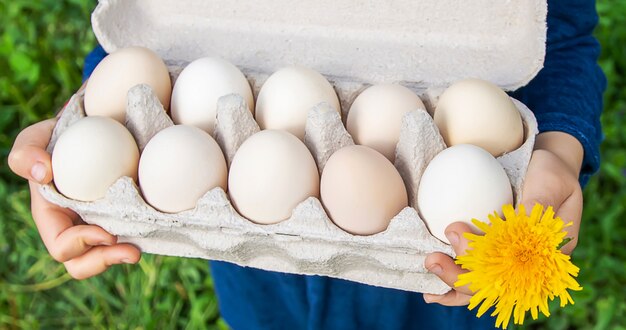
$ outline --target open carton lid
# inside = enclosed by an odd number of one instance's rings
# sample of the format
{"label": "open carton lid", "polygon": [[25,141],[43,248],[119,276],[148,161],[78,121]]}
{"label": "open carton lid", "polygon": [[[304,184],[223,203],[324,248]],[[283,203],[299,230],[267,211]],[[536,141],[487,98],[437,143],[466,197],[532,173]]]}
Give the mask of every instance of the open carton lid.
{"label": "open carton lid", "polygon": [[289,64],[308,67],[337,80],[371,83],[395,82],[420,88],[444,87],[457,80],[471,77],[488,80],[507,90],[514,90],[528,83],[542,67],[545,53],[547,2],[543,0],[507,1],[497,0],[406,0],[384,1],[334,0],[274,0],[270,2],[253,0],[230,1],[226,0],[101,0],[92,17],[93,29],[98,40],[107,52],[130,46],[143,46],[154,50],[170,63],[188,62],[204,56],[218,56],[228,60],[246,71],[271,73]]}

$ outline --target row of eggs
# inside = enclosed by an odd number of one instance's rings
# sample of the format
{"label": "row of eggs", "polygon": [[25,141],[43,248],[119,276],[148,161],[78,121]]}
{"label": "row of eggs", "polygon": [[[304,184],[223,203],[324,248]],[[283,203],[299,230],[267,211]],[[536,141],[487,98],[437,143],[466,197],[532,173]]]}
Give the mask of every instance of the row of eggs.
{"label": "row of eggs", "polygon": [[[167,67],[157,54],[148,49],[140,47],[131,47],[116,51],[107,57],[97,66],[87,84],[85,92],[85,110],[88,115],[108,116],[124,124],[127,92],[133,86],[143,83],[152,87],[166,110],[171,108],[171,116],[174,123],[196,126],[212,134],[215,124],[217,100],[222,96],[233,93],[243,96],[261,129],[275,129],[286,130],[303,140],[308,110],[321,102],[326,102],[340,113],[340,103],[332,85],[321,74],[306,68],[293,66],[284,68],[271,75],[263,85],[255,102],[251,88],[244,74],[233,64],[218,58],[202,58],[188,64],[180,74],[172,88]],[[468,79],[456,83],[445,91],[439,100],[434,119],[447,145],[470,143],[482,147],[496,157],[520,147],[523,139],[523,125],[517,109],[506,94],[496,86],[488,82],[474,79]],[[369,87],[354,100],[346,119],[346,127],[356,143],[372,147],[393,161],[402,116],[407,112],[425,108],[419,97],[408,88],[395,84],[384,84]]]}
{"label": "row of eggs", "polygon": [[[86,86],[84,105],[88,116],[70,127],[59,139],[53,153],[53,168],[56,186],[61,193],[76,200],[91,201],[104,197],[107,188],[122,175],[138,179],[141,192],[148,203],[162,212],[175,213],[193,208],[200,197],[216,186],[228,191],[233,205],[241,215],[256,223],[269,224],[287,220],[296,205],[311,196],[319,197],[332,220],[341,228],[353,234],[368,235],[384,231],[392,217],[408,204],[406,190],[399,174],[392,164],[402,117],[406,112],[425,108],[418,96],[407,88],[393,84],[372,86],[361,93],[353,102],[346,120],[346,128],[358,145],[341,149],[331,156],[320,178],[314,159],[302,141],[307,111],[320,102],[326,102],[340,112],[339,102],[332,86],[322,75],[310,69],[295,67],[281,69],[269,77],[262,87],[255,103],[249,83],[237,67],[221,59],[203,58],[190,63],[181,73],[172,89],[167,67],[156,54],[146,48],[132,47],[113,52],[99,64]],[[506,94],[490,83],[476,80],[465,80],[451,86],[441,95],[434,118],[449,148],[437,156],[426,169],[419,188],[418,207],[432,234],[446,242],[443,231],[448,223],[484,215],[512,201],[511,187],[504,171],[494,157],[517,148],[523,141],[523,127],[519,113]],[[124,122],[127,90],[140,83],[151,85],[177,125],[163,130],[153,137],[140,155],[132,136],[120,122]],[[233,93],[242,94],[262,130],[245,141],[236,153],[229,170],[218,145],[211,136],[215,124],[216,104],[218,97]]]}

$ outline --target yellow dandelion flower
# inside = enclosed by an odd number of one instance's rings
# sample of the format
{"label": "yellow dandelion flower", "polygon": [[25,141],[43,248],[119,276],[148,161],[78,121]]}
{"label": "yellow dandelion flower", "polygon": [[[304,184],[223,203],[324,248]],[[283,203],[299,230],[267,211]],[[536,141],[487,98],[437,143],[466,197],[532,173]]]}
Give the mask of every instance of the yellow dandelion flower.
{"label": "yellow dandelion flower", "polygon": [[574,278],[578,274],[579,268],[572,264],[569,256],[562,253],[559,248],[565,237],[564,227],[571,226],[571,222],[566,225],[559,217],[554,218],[555,214],[551,206],[543,214],[543,206],[537,203],[533,208],[531,214],[527,216],[524,207],[520,206],[517,214],[511,205],[503,206],[503,212],[506,220],[501,219],[496,212],[489,216],[490,225],[475,219],[471,220],[485,235],[463,234],[470,242],[466,255],[457,257],[456,263],[470,271],[459,276],[455,286],[469,285],[469,289],[476,294],[471,298],[468,308],[472,310],[480,304],[477,314],[478,318],[495,305],[491,316],[497,316],[496,327],[507,328],[512,314],[515,324],[523,324],[526,312],[530,310],[532,318],[537,319],[539,311],[549,317],[548,302],[559,296],[561,307],[574,302],[567,290],[583,290]]}

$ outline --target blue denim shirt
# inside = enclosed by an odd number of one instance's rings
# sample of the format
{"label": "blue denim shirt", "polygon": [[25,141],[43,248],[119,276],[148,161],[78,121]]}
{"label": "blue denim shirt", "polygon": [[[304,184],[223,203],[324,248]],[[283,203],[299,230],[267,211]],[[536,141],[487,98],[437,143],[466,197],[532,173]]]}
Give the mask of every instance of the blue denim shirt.
{"label": "blue denim shirt", "polygon": [[[468,311],[466,307],[448,307],[425,304],[421,294],[369,286],[348,281],[318,276],[305,276],[272,272],[237,266],[226,262],[211,262],[211,267],[222,315],[233,329],[480,329],[493,328],[494,320],[487,315],[479,319],[475,317],[475,311]],[[602,94],[606,86],[605,77],[596,62],[600,51],[599,45],[591,33],[598,21],[594,0],[548,0],[548,27],[547,50],[544,67],[535,79],[512,95],[528,105],[537,118],[540,131],[562,131],[571,134],[581,142],[585,152],[580,181],[583,186],[599,166],[599,145],[603,136],[599,120],[602,108]],[[85,63],[84,78],[88,77],[106,53],[99,47],[88,56]]]}

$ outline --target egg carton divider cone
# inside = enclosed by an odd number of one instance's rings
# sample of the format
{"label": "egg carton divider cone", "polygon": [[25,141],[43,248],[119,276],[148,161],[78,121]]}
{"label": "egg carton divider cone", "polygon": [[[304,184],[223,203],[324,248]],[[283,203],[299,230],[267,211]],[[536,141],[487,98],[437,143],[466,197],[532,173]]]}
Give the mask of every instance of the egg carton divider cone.
{"label": "egg carton divider cone", "polygon": [[[129,46],[145,46],[155,51],[166,61],[173,83],[186,63],[203,56],[219,56],[242,68],[256,95],[270,73],[285,65],[298,64],[319,71],[331,81],[339,97],[344,120],[354,97],[369,85],[384,82],[396,82],[412,89],[422,98],[431,114],[442,91],[455,80],[472,77],[488,80],[507,90],[515,90],[530,81],[542,67],[545,50],[547,4],[545,0],[533,0],[510,3],[497,0],[462,2],[450,0],[405,0],[373,3],[369,6],[358,6],[350,0],[299,1],[295,11],[290,0],[278,0],[271,6],[252,0],[232,2],[188,0],[100,0],[92,16],[93,31],[106,52]],[[125,176],[110,187],[105,198],[90,203],[71,200],[58,193],[52,184],[40,186],[43,196],[54,203],[74,210],[88,223],[98,225],[148,253],[229,261],[240,265],[290,273],[325,275],[383,287],[440,294],[451,289],[422,266],[426,255],[436,251],[454,255],[452,248],[430,235],[416,208],[418,182],[427,164],[445,145],[431,117],[421,109],[404,116],[395,164],[406,185],[410,204],[393,219],[386,231],[370,236],[355,236],[341,230],[328,218],[319,199],[309,197],[295,208],[290,219],[274,225],[257,225],[240,216],[233,208],[226,193],[220,187],[209,191],[199,200],[195,209],[173,214],[161,213],[145,203],[136,184]],[[310,111],[307,122],[305,141],[321,171],[332,152],[353,142],[336,111],[326,104],[319,104]],[[139,85],[129,91],[126,124],[142,150],[152,136],[173,123],[149,87]],[[259,130],[240,96],[230,95],[219,99],[215,136],[229,164],[242,141]],[[525,142],[519,149],[498,158],[509,178],[518,202],[537,132],[537,124],[532,112],[514,99],[525,125]],[[83,91],[79,91],[71,99],[57,123],[48,148],[51,153],[60,134],[74,122],[84,116]]]}

